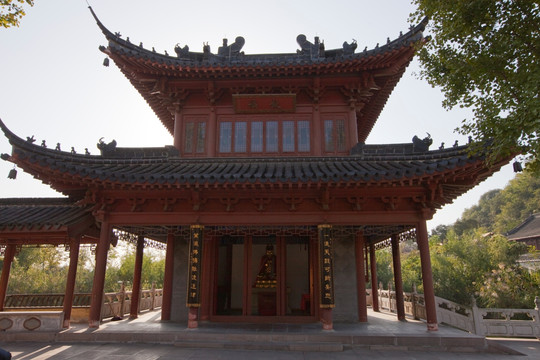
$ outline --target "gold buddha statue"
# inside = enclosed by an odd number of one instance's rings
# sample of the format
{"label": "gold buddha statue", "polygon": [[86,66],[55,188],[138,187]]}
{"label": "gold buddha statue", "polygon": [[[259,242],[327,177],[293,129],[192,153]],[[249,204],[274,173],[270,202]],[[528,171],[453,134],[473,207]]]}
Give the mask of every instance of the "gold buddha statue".
{"label": "gold buddha statue", "polygon": [[266,248],[266,253],[262,256],[260,264],[259,271],[257,276],[253,287],[258,288],[275,288],[277,283],[276,276],[276,257],[274,253],[273,245],[268,244]]}

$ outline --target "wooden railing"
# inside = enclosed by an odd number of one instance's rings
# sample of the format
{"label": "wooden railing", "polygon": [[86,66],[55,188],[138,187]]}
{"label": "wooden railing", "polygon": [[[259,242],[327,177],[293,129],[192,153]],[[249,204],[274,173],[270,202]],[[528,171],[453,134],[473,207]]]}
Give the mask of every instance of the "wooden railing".
{"label": "wooden railing", "polygon": [[[535,298],[535,309],[500,309],[478,308],[473,298],[473,307],[467,307],[439,297],[435,297],[438,322],[450,325],[468,332],[483,336],[516,337],[527,337],[540,339],[540,297]],[[404,292],[404,306],[406,315],[419,320],[426,320],[424,296],[414,291],[410,293]],[[397,312],[395,291],[385,290],[380,286],[377,294],[380,309],[392,312]],[[371,288],[366,291],[367,305],[372,305]]]}
{"label": "wooden railing", "polygon": [[[62,310],[64,299],[64,294],[14,294],[12,295],[7,295],[4,305],[4,310],[9,311],[19,310],[19,311],[40,309],[41,310]],[[116,316],[121,317],[130,313],[132,293],[131,291],[122,291],[113,293],[104,293],[101,319],[111,318]],[[161,308],[163,293],[163,289],[153,289],[141,291],[141,295],[139,301],[139,312]],[[91,294],[87,293],[74,293],[73,308],[90,308]]]}

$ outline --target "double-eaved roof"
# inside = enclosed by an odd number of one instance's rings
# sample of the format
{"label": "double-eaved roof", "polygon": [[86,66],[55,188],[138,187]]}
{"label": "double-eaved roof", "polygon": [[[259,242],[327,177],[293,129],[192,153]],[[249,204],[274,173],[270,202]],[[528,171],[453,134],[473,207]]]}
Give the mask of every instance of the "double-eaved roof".
{"label": "double-eaved roof", "polygon": [[[46,204],[36,199],[35,208],[19,219],[7,220],[8,225],[30,231],[36,226],[61,226],[72,211],[90,222],[94,220],[91,211],[119,198],[129,200],[131,212],[137,211],[147,198],[154,196],[164,212],[172,210],[174,197],[185,197],[177,190],[190,190],[194,199],[180,202],[182,206],[192,200],[191,212],[200,212],[202,201],[195,189],[215,189],[212,199],[230,211],[239,198],[245,200],[261,189],[272,190],[286,203],[292,201],[288,211],[293,211],[297,203],[283,189],[301,192],[324,211],[329,211],[333,190],[350,211],[371,211],[364,207],[364,196],[373,198],[371,208],[381,212],[383,202],[392,211],[399,195],[407,198],[405,211],[416,212],[420,208],[432,211],[450,202],[498,170],[508,159],[488,165],[482,155],[469,155],[467,145],[430,151],[424,143],[365,145],[365,140],[390,94],[413,57],[416,44],[425,40],[422,34],[425,23],[420,24],[396,39],[374,49],[356,52],[356,44],[345,43],[341,49],[327,50],[317,39],[313,44],[300,34],[297,39],[300,49],[296,53],[247,55],[241,51],[244,39],[239,37],[231,45],[225,44],[214,54],[207,47],[199,54],[186,48],[175,47],[176,57],[156,53],[108,31],[96,17],[97,22],[109,42],[107,47],[101,48],[115,63],[146,100],[172,134],[174,129],[174,115],[171,111],[171,98],[178,95],[184,88],[190,91],[197,86],[208,90],[208,84],[226,80],[223,85],[232,94],[234,81],[301,79],[301,86],[312,84],[315,77],[354,79],[363,84],[356,91],[363,105],[361,111],[357,111],[359,142],[347,155],[335,156],[182,158],[174,147],[152,148],[124,148],[104,146],[101,156],[70,153],[35,145],[32,138],[25,140],[12,133],[0,119],[0,127],[12,146],[12,154],[1,154],[2,159],[12,162],[25,171],[70,198],[65,213],[54,214],[62,204]],[[48,211],[52,224],[38,225]],[[18,203],[11,201],[9,214],[16,214]],[[209,207],[208,212],[222,213],[221,208]],[[80,200],[93,209],[75,205]],[[258,210],[266,209],[261,198]],[[222,191],[224,198],[214,199]],[[143,192],[145,199],[135,198]],[[278,205],[276,213],[285,211]]]}

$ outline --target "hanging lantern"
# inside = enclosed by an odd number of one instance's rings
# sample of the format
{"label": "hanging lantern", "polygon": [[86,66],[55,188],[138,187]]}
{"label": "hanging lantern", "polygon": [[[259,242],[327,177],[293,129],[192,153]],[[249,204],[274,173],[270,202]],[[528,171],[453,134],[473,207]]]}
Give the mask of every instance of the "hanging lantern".
{"label": "hanging lantern", "polygon": [[8,175],[8,178],[11,179],[16,179],[17,175],[17,171],[15,167],[12,169],[11,169]]}

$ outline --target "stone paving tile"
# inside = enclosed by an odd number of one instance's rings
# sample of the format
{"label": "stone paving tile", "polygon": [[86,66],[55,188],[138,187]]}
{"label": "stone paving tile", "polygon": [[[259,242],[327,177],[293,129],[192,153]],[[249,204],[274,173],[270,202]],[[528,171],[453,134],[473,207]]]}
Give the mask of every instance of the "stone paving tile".
{"label": "stone paving tile", "polygon": [[[15,360],[46,359],[75,360],[98,359],[162,360],[175,359],[270,359],[301,360],[356,359],[360,358],[372,360],[387,359],[448,360],[452,359],[467,360],[513,360],[540,359],[540,341],[528,339],[496,339],[497,343],[527,354],[528,356],[509,355],[486,353],[476,353],[438,352],[436,348],[422,351],[426,339],[432,339],[437,341],[443,351],[447,345],[457,340],[461,342],[460,346],[465,347],[479,337],[472,335],[463,336],[463,332],[442,325],[438,332],[433,333],[426,330],[425,324],[415,321],[397,322],[392,314],[370,313],[368,324],[344,323],[335,324],[335,331],[322,331],[320,324],[284,325],[236,324],[202,323],[199,329],[187,329],[185,325],[159,322],[159,311],[142,315],[138,319],[104,323],[99,329],[89,329],[84,326],[76,326],[57,335],[59,339],[71,339],[71,342],[62,342],[52,343],[35,341],[47,335],[34,334],[20,342],[12,342],[7,332],[0,335],[0,346],[12,352]],[[321,350],[325,350],[325,343],[329,346],[328,350],[335,350],[336,343],[326,341],[319,343],[313,342],[306,348],[296,347],[301,351],[276,351],[289,335],[297,341],[288,344],[300,343],[303,336],[321,340],[331,337],[346,343],[343,351],[324,352],[304,351],[317,347]],[[188,345],[190,341],[215,341],[222,333],[242,343],[245,336],[261,342],[251,344],[252,348],[257,350],[246,350],[237,343],[229,346],[223,342],[219,343],[220,348],[194,348]],[[85,338],[89,340],[98,338],[103,341],[123,339],[131,343],[102,343],[80,342]],[[159,344],[139,343],[143,339],[161,339],[170,339],[169,344]],[[276,346],[268,351],[266,341],[274,342]],[[363,342],[368,337],[372,337],[369,345]],[[135,333],[133,343],[128,332]],[[397,337],[403,337],[399,345]],[[83,334],[84,338],[73,336]],[[342,341],[351,338],[350,342]]]}
{"label": "stone paving tile", "polygon": [[93,344],[83,343],[61,344],[25,343],[0,344],[0,346],[12,352],[14,360],[22,359],[29,360],[55,359],[60,360],[76,359],[80,360],[107,359],[135,360],[204,359],[229,359],[233,360],[254,359],[315,360],[322,360],[335,359],[339,360],[360,359],[368,359],[372,360],[383,359],[448,360],[458,359],[463,360],[516,360],[539,359],[540,349],[540,342],[532,340],[524,341],[502,340],[502,343],[516,346],[517,348],[528,349],[529,356],[508,355],[484,353],[462,353],[406,351],[399,351],[383,349],[376,350],[360,347],[345,350],[340,352],[260,351],[216,349],[189,349],[179,348],[171,345],[145,344]]}

